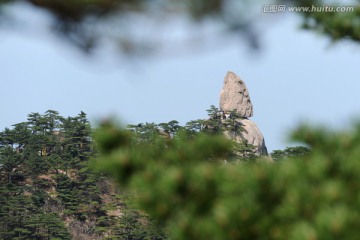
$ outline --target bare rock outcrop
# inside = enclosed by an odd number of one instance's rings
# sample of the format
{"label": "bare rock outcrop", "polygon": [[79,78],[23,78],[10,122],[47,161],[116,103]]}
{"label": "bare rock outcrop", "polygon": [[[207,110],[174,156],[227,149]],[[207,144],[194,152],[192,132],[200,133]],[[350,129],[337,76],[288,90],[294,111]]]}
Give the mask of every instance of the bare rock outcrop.
{"label": "bare rock outcrop", "polygon": [[243,131],[239,134],[233,134],[229,132],[225,132],[226,136],[238,142],[246,141],[254,146],[255,155],[262,156],[267,156],[268,154],[263,135],[255,123],[247,118],[254,116],[253,115],[253,106],[250,99],[249,93],[244,82],[234,73],[229,71],[226,75],[224,81],[224,85],[222,90],[220,94],[220,110],[224,112],[224,116],[229,116],[228,113],[235,110],[237,114],[236,122],[242,127]]}
{"label": "bare rock outcrop", "polygon": [[236,120],[243,130],[240,135],[238,134],[233,134],[229,132],[225,132],[225,136],[229,137],[229,138],[234,140],[237,142],[241,142],[244,140],[248,141],[247,142],[255,147],[254,150],[255,155],[260,156],[267,156],[268,154],[267,148],[265,144],[265,140],[262,133],[261,132],[257,126],[253,121],[243,118],[245,119],[238,119]]}
{"label": "bare rock outcrop", "polygon": [[235,110],[239,116],[244,118],[248,118],[253,116],[253,106],[250,99],[249,93],[245,84],[235,73],[229,71],[226,75],[224,81],[224,86],[221,92],[220,97],[220,109],[225,112],[229,112]]}

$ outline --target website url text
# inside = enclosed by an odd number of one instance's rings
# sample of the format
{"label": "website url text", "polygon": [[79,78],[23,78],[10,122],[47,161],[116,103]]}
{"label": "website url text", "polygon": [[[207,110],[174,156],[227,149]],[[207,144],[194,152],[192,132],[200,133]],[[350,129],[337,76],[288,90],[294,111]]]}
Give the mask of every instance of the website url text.
{"label": "website url text", "polygon": [[261,10],[264,13],[274,13],[295,12],[353,12],[355,7],[351,6],[330,6],[326,5],[318,6],[313,5],[310,7],[290,6],[273,4],[269,4],[267,5],[262,5]]}

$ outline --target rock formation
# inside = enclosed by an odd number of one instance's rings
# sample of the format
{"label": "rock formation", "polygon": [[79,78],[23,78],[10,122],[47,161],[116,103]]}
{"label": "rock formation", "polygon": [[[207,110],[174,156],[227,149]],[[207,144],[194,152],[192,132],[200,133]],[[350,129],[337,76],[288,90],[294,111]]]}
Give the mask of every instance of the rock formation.
{"label": "rock formation", "polygon": [[220,109],[224,114],[225,116],[229,116],[229,112],[236,111],[238,119],[235,121],[241,126],[243,130],[240,135],[236,134],[234,135],[228,132],[225,132],[225,135],[233,139],[238,142],[242,142],[244,140],[251,144],[255,147],[255,154],[259,156],[267,156],[268,155],[266,146],[264,138],[261,132],[255,123],[248,119],[248,118],[253,116],[253,107],[250,98],[249,93],[244,82],[236,74],[232,72],[228,72],[225,77],[224,81],[224,85],[222,90],[220,94]]}
{"label": "rock formation", "polygon": [[234,135],[228,132],[225,132],[225,135],[230,138],[238,142],[242,142],[244,139],[249,143],[255,147],[254,151],[256,156],[267,156],[268,154],[267,149],[265,144],[265,140],[261,132],[257,126],[254,122],[248,119],[244,118],[245,119],[238,119],[236,120],[243,130],[241,134],[242,135]]}
{"label": "rock formation", "polygon": [[224,85],[220,95],[220,109],[225,112],[229,112],[233,110],[236,110],[240,117],[248,118],[253,116],[253,107],[250,98],[249,93],[245,84],[235,73],[229,71],[226,75],[224,81]]}

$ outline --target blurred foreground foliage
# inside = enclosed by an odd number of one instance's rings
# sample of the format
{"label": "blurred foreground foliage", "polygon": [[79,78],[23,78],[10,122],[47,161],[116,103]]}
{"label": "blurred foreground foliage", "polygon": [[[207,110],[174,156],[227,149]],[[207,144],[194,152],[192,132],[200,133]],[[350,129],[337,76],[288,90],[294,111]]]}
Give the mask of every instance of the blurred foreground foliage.
{"label": "blurred foreground foliage", "polygon": [[[255,50],[259,48],[259,37],[262,33],[256,26],[258,21],[267,15],[271,15],[275,13],[263,13],[261,9],[267,6],[272,5],[276,7],[280,5],[286,5],[286,7],[309,7],[309,10],[301,9],[293,11],[287,9],[286,12],[299,14],[303,19],[303,28],[324,34],[334,41],[348,39],[358,43],[360,39],[360,0],[355,0],[351,6],[336,1],[318,0],[294,1],[279,0],[263,1],[211,0],[187,0],[183,1],[165,0],[148,1],[144,0],[74,0],[70,1],[56,0],[0,0],[0,17],[15,15],[12,11],[6,12],[6,7],[19,3],[25,3],[35,9],[39,9],[49,14],[53,19],[52,30],[86,52],[90,52],[100,44],[113,42],[124,52],[134,54],[139,50],[143,52],[150,51],[165,43],[156,38],[161,35],[159,29],[173,20],[181,18],[188,19],[195,24],[210,19],[225,27],[216,34],[224,37],[226,32],[234,32],[248,40],[249,46]],[[353,7],[352,11],[336,11],[336,7],[344,7],[349,6]],[[320,9],[326,7],[334,7],[334,11]],[[148,28],[149,23],[153,24],[153,27]],[[310,10],[314,7],[321,10]],[[198,24],[199,31],[202,26]],[[274,14],[282,15],[278,12]]]}
{"label": "blurred foreground foliage", "polygon": [[[345,5],[342,1],[341,4],[337,3],[336,1],[330,4],[324,0],[321,1],[317,0],[309,0],[305,1],[297,1],[297,5],[305,6],[310,8],[319,9],[314,11],[303,11],[299,13],[303,16],[303,29],[311,30],[325,35],[329,37],[332,41],[346,40],[350,40],[356,42],[360,42],[360,1],[358,0],[353,1],[352,0],[353,4],[346,3]],[[345,7],[351,7],[352,10],[347,11]],[[329,9],[331,10],[325,10],[325,8]]]}
{"label": "blurred foreground foliage", "polygon": [[337,132],[315,127],[301,126],[292,134],[292,139],[307,144],[312,150],[299,159],[292,159],[271,163],[267,161],[241,162],[224,164],[223,161],[233,149],[230,141],[220,136],[198,134],[190,139],[180,135],[174,139],[155,138],[150,142],[132,142],[132,133],[107,122],[97,132],[97,143],[99,151],[98,167],[112,174],[120,185],[134,193],[138,206],[157,220],[159,224],[167,229],[171,239],[304,239],[359,239],[360,215],[360,123],[356,124],[350,132]]}

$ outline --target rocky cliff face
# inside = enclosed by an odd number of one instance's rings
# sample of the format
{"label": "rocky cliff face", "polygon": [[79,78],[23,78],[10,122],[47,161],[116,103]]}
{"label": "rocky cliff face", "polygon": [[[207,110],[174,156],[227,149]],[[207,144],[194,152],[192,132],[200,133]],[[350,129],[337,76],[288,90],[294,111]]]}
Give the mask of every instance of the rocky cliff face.
{"label": "rocky cliff face", "polygon": [[230,133],[226,131],[225,135],[241,143],[244,139],[255,147],[255,154],[259,156],[267,156],[268,154],[264,138],[261,132],[255,123],[247,118],[254,116],[253,115],[253,106],[251,102],[248,90],[244,82],[236,74],[232,72],[228,72],[225,77],[223,89],[221,90],[220,97],[220,110],[224,112],[224,116],[229,116],[230,112],[235,111],[237,115],[236,121],[240,124],[243,129],[242,134],[234,136]]}

